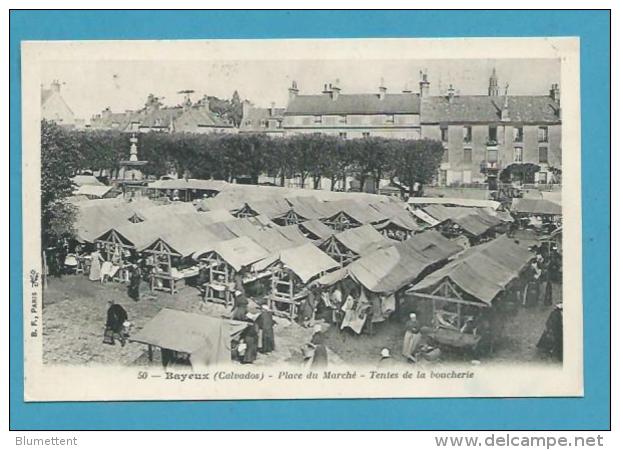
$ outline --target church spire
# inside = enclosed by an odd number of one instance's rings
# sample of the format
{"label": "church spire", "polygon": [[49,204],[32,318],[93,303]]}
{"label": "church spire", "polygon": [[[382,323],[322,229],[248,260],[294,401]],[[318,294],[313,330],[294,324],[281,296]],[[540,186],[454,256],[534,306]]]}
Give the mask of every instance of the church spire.
{"label": "church spire", "polygon": [[493,97],[499,96],[499,85],[495,67],[494,67],[490,78],[489,79],[488,95],[491,96],[495,96]]}

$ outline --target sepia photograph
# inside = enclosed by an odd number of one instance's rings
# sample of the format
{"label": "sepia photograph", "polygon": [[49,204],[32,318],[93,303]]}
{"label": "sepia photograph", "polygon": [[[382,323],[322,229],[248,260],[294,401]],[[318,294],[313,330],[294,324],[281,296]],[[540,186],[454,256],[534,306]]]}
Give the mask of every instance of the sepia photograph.
{"label": "sepia photograph", "polygon": [[26,400],[475,396],[527,396],[582,395],[579,96],[579,50],[573,38],[535,39],[413,39],[258,41],[31,42],[23,43],[24,157],[25,259]]}

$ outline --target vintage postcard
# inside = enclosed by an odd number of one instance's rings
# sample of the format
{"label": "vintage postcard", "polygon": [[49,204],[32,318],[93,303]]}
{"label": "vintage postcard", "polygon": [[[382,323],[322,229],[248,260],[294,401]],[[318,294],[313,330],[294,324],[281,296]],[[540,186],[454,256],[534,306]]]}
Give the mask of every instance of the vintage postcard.
{"label": "vintage postcard", "polygon": [[537,38],[124,41],[22,42],[24,297],[25,401],[583,396],[583,354],[581,256],[579,39],[567,37]]}

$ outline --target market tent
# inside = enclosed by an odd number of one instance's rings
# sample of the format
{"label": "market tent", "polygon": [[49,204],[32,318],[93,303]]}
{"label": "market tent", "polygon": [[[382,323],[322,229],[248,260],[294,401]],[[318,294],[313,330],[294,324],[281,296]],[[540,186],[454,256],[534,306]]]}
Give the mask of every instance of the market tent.
{"label": "market tent", "polygon": [[181,220],[173,220],[168,222],[167,226],[160,232],[158,237],[146,247],[150,248],[154,246],[159,242],[165,244],[166,248],[171,254],[175,254],[181,257],[187,257],[196,251],[204,247],[221,241],[218,237],[207,229],[202,227],[189,227]]}
{"label": "market tent", "polygon": [[97,179],[94,175],[77,175],[71,178],[72,183],[79,187],[87,185],[94,186],[103,186],[104,184]]}
{"label": "market tent", "polygon": [[432,228],[440,223],[440,221],[431,216],[423,210],[421,209],[412,209],[411,211],[412,215]]}
{"label": "market tent", "polygon": [[85,184],[78,187],[74,192],[75,195],[82,195],[86,196],[90,198],[103,198],[107,195],[109,195],[113,188],[113,186]]}
{"label": "market tent", "polygon": [[362,225],[364,226],[349,229],[331,236],[318,246],[331,257],[342,265],[346,265],[359,257],[378,249],[388,247],[395,244],[396,242],[385,237],[370,225]]}
{"label": "market tent", "polygon": [[239,335],[248,325],[244,322],[228,320],[192,313],[164,308],[137,333],[131,337],[130,341],[189,354],[192,367],[209,367],[231,363],[231,338]]}
{"label": "market tent", "polygon": [[271,220],[284,216],[291,208],[290,204],[282,198],[274,198],[276,197],[262,200],[255,200],[246,202],[244,206],[236,213],[238,217],[244,217],[244,213],[253,216],[263,215]]}
{"label": "market tent", "polygon": [[398,245],[409,247],[417,252],[422,254],[431,261],[440,261],[443,259],[449,258],[462,251],[463,247],[457,243],[446,238],[438,232],[433,230],[429,230],[416,235]]}
{"label": "market tent", "polygon": [[300,278],[303,283],[307,283],[316,276],[331,271],[340,267],[338,263],[311,243],[280,251],[279,259],[284,266],[288,268]]}
{"label": "market tent", "polygon": [[215,222],[204,227],[210,232],[216,236],[221,240],[228,240],[233,239],[239,236],[231,231],[227,224],[228,222]]}
{"label": "market tent", "polygon": [[274,230],[275,230],[291,241],[299,245],[303,245],[311,241],[302,233],[297,225],[290,225],[288,226],[275,227]]}
{"label": "market tent", "polygon": [[203,249],[199,250],[194,253],[194,258],[197,259],[208,253],[214,253],[218,255],[237,272],[243,268],[251,265],[269,256],[269,252],[261,246],[248,237],[244,236],[229,240],[218,242],[212,245],[205,246]]}
{"label": "market tent", "polygon": [[130,218],[135,214],[135,205],[140,204],[117,199],[103,199],[80,202],[74,205],[78,208],[75,226],[77,240],[81,242],[92,242],[103,233],[117,226],[127,223]]}
{"label": "market tent", "polygon": [[459,225],[465,231],[473,236],[477,237],[481,236],[502,222],[498,220],[493,226],[487,221],[483,220],[483,219],[475,213],[452,218],[452,222]]}
{"label": "market tent", "polygon": [[419,253],[406,246],[397,244],[391,247],[377,250],[351,263],[347,268],[351,277],[371,292],[387,294],[395,292],[417,279],[432,262]]}
{"label": "market tent", "polygon": [[366,225],[348,230],[331,236],[336,240],[352,251],[359,255],[365,254],[376,249],[394,245],[395,241],[390,240],[386,238],[378,232],[370,225]]}
{"label": "market tent", "polygon": [[235,217],[226,210],[224,209],[218,209],[220,210],[215,210],[204,212],[199,212],[199,217],[202,219],[203,223],[212,223],[225,222],[235,220]]}
{"label": "market tent", "polygon": [[219,192],[225,189],[230,184],[225,181],[221,180],[186,179],[182,178],[179,179],[157,180],[148,184],[148,189],[167,190],[199,190]]}
{"label": "market tent", "polygon": [[499,201],[478,199],[460,198],[432,197],[411,197],[408,201],[408,205],[417,205],[421,206],[426,205],[440,205],[453,206],[489,208],[496,209],[502,204]]}
{"label": "market tent", "polygon": [[561,205],[546,199],[514,198],[512,203],[511,210],[512,212],[520,214],[543,215],[562,215],[562,210]]}
{"label": "market tent", "polygon": [[414,282],[421,277],[462,250],[461,246],[447,239],[435,231],[426,231],[412,237],[406,241],[397,243],[390,247],[378,249],[365,255],[338,271],[324,275],[317,282],[322,285],[331,285],[345,278],[350,277],[371,292],[386,294],[393,293]]}
{"label": "market tent", "polygon": [[[443,267],[427,276],[410,289],[410,293],[427,292],[440,285],[443,281],[448,281],[470,296],[475,301],[480,302],[485,305],[491,305],[493,301],[508,285],[519,277],[533,256],[511,240],[504,238],[498,238],[504,240],[497,243],[493,241],[489,243],[470,248],[454,260]],[[508,253],[513,255],[507,258]]]}
{"label": "market tent", "polygon": [[256,228],[246,235],[262,247],[269,251],[272,254],[291,247],[298,246],[299,243],[289,239],[277,228],[270,228],[261,230]]}
{"label": "market tent", "polygon": [[197,211],[191,203],[183,202],[172,202],[172,203],[139,209],[136,214],[141,220],[164,221],[171,217],[181,214],[197,214]]}
{"label": "market tent", "polygon": [[390,203],[384,202],[370,204],[370,206],[387,217],[396,224],[401,227],[411,231],[418,231],[422,229],[422,227],[418,225],[407,208],[406,204],[402,202],[392,202]]}
{"label": "market tent", "polygon": [[299,197],[290,197],[286,199],[291,206],[294,213],[299,217],[305,220],[318,219],[325,218],[330,216],[335,212],[324,202],[322,202],[313,197],[305,196],[301,196]]}
{"label": "market tent", "polygon": [[345,214],[359,224],[373,224],[381,222],[389,218],[388,216],[378,211],[378,210],[367,204],[363,204],[359,202],[351,201],[342,201],[336,206],[338,211],[330,217],[325,220],[326,223],[332,222],[338,219],[339,214]]}
{"label": "market tent", "polygon": [[[270,226],[264,224],[267,222],[265,220],[258,220],[261,216],[255,216],[257,217],[248,218],[236,219],[232,221],[222,222],[222,224],[228,228],[228,230],[238,237],[245,236],[249,235],[261,229],[270,228]],[[266,219],[268,223],[271,223],[275,227],[276,225]]]}
{"label": "market tent", "polygon": [[139,252],[143,251],[147,247],[160,236],[162,229],[161,224],[157,222],[149,221],[134,223],[127,221],[122,221],[124,223],[111,225],[108,229],[101,233],[95,240],[104,242],[108,241],[112,241],[111,236],[113,234],[117,235],[123,244],[134,249]]}
{"label": "market tent", "polygon": [[474,212],[474,208],[470,208],[454,206],[449,207],[447,206],[437,204],[433,204],[423,208],[424,212],[431,216],[439,222],[444,222],[448,220],[454,220],[454,219],[462,216],[471,214]]}
{"label": "market tent", "polygon": [[321,241],[327,239],[336,232],[318,219],[312,219],[299,224],[298,223],[298,228],[305,234],[315,236],[317,240]]}

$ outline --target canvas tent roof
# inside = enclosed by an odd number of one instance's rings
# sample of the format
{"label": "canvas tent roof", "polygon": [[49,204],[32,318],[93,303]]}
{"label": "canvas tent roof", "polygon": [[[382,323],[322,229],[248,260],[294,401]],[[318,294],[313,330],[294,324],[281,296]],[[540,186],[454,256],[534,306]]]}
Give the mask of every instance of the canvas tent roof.
{"label": "canvas tent roof", "polygon": [[98,180],[95,176],[91,175],[77,175],[71,178],[72,183],[73,183],[79,187],[87,185],[94,186],[103,186],[104,184]]}
{"label": "canvas tent roof", "polygon": [[[165,231],[161,232],[155,241],[160,239],[167,244],[170,248],[178,253],[182,257],[190,256],[194,252],[202,248],[207,245],[212,245],[221,241],[218,237],[207,229],[202,227],[188,227],[181,221],[171,221]],[[155,242],[154,241],[149,244],[149,246]]]}
{"label": "canvas tent roof", "polygon": [[445,279],[449,279],[461,289],[468,294],[484,304],[490,305],[497,295],[505,289],[509,283],[516,279],[532,258],[531,254],[506,237],[501,237],[489,243],[470,248],[456,259],[440,269],[430,274],[412,288],[411,292],[423,292],[433,288]]}
{"label": "canvas tent roof", "polygon": [[561,205],[546,199],[516,198],[512,202],[511,210],[516,213],[540,215],[562,215],[562,210]]}
{"label": "canvas tent roof", "polygon": [[349,201],[340,201],[337,206],[337,211],[329,218],[333,217],[342,212],[361,224],[373,224],[381,222],[389,218],[387,216],[376,209],[367,204],[363,204],[359,202]]}
{"label": "canvas tent roof", "polygon": [[207,253],[212,252],[217,254],[237,272],[244,267],[251,265],[269,256],[269,252],[261,246],[248,237],[244,236],[233,239],[215,243],[195,252],[193,257],[197,258]]}
{"label": "canvas tent roof", "polygon": [[297,225],[291,225],[287,226],[284,226],[273,228],[285,237],[291,241],[295,243],[300,245],[308,243],[310,241],[303,234],[299,229]]}
{"label": "canvas tent roof", "polygon": [[334,211],[333,202],[324,202],[309,196],[300,196],[296,197],[290,197],[286,199],[291,205],[294,212],[300,216],[308,220],[326,218],[331,216],[338,211]]}
{"label": "canvas tent roof", "polygon": [[312,219],[297,225],[301,229],[305,229],[311,233],[317,236],[322,240],[326,239],[336,232],[318,219]]}
{"label": "canvas tent roof", "polygon": [[450,206],[450,207],[438,204],[433,204],[423,208],[423,211],[434,218],[439,222],[443,222],[447,220],[453,220],[458,217],[470,214],[475,211],[471,208]]}
{"label": "canvas tent roof", "polygon": [[435,264],[447,259],[462,250],[461,246],[445,238],[435,231],[426,231],[407,240],[386,248],[378,249],[363,256],[346,267],[338,271],[324,275],[318,280],[319,284],[330,285],[345,278],[350,277],[370,291],[385,294],[396,292],[416,280]]}
{"label": "canvas tent roof", "polygon": [[137,251],[142,251],[160,236],[161,230],[160,223],[149,221],[134,223],[126,221],[120,225],[111,226],[99,235],[96,239],[101,239],[112,230],[116,231],[119,234],[129,243],[127,244],[134,246]]}
{"label": "canvas tent roof", "polygon": [[497,209],[502,203],[492,200],[462,198],[431,197],[411,197],[408,201],[408,205],[431,205],[436,204],[450,206],[477,207]]}
{"label": "canvas tent roof", "polygon": [[133,342],[142,343],[189,354],[192,367],[200,367],[227,364],[231,362],[231,337],[239,335],[248,325],[244,322],[228,320],[192,313],[164,308],[139,331],[129,339]]}
{"label": "canvas tent roof", "polygon": [[411,212],[413,215],[427,224],[431,227],[437,226],[440,222],[440,221],[431,216],[423,210],[421,209],[412,209]]}
{"label": "canvas tent roof", "polygon": [[103,198],[107,194],[113,189],[113,186],[97,185],[87,184],[78,187],[74,192],[75,195],[83,195],[91,197]]}
{"label": "canvas tent roof", "polygon": [[270,219],[274,219],[285,215],[291,208],[290,204],[283,199],[275,198],[268,198],[270,199],[247,201],[246,205],[258,214],[268,217]]}
{"label": "canvas tent roof", "polygon": [[103,199],[101,200],[93,200],[76,203],[75,205],[78,209],[75,227],[78,240],[82,242],[92,242],[103,233],[117,226],[127,223],[128,219],[134,215],[136,206],[142,203],[132,203],[117,199]]}
{"label": "canvas tent roof", "polygon": [[343,245],[358,255],[362,255],[379,248],[387,247],[396,243],[386,238],[377,231],[370,225],[364,225],[360,227],[350,229],[334,235],[333,238],[338,240]]}
{"label": "canvas tent roof", "polygon": [[221,180],[186,179],[182,178],[181,179],[159,180],[149,183],[147,187],[151,189],[190,190],[201,190],[216,191],[218,192],[224,189],[230,184],[225,181]]}
{"label": "canvas tent roof", "polygon": [[463,250],[463,247],[459,244],[446,238],[438,232],[433,230],[427,230],[422,233],[414,235],[409,239],[401,243],[402,246],[409,247],[422,254],[431,261],[439,261],[453,256]]}
{"label": "canvas tent roof", "polygon": [[467,232],[475,236],[480,236],[501,223],[498,218],[494,221],[486,220],[477,215],[476,213],[460,216],[451,220],[457,224]]}
{"label": "canvas tent roof", "polygon": [[417,231],[422,228],[415,221],[406,207],[406,204],[401,202],[397,203],[394,202],[390,203],[382,203],[372,203],[370,206],[378,211],[400,227],[413,231]]}
{"label": "canvas tent roof", "polygon": [[340,265],[330,257],[311,243],[308,243],[303,245],[280,251],[279,259],[283,265],[291,270],[300,278],[303,283],[307,283],[313,278],[321,274],[338,268]]}
{"label": "canvas tent roof", "polygon": [[139,217],[144,220],[152,220],[163,221],[171,217],[181,214],[193,213],[197,214],[196,210],[191,203],[181,202],[173,202],[168,204],[149,207],[140,209],[136,212]]}

